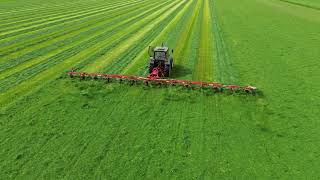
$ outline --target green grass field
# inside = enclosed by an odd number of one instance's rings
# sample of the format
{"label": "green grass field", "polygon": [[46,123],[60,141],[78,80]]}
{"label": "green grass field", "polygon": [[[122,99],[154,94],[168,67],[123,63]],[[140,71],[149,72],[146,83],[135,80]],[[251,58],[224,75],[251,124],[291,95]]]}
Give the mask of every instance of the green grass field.
{"label": "green grass field", "polygon": [[[320,3],[316,0],[143,0],[71,0],[65,1],[23,0],[0,0],[0,179],[288,179],[319,179],[320,155],[320,49]],[[192,90],[179,87],[164,88],[139,86],[88,80],[84,81],[69,78],[64,74],[73,67],[89,72],[116,73],[146,76],[148,63],[147,49],[149,45],[157,45],[163,42],[174,49],[175,64],[173,78],[212,81],[228,84],[255,85],[263,92],[263,96],[231,94],[217,94],[203,90]]]}

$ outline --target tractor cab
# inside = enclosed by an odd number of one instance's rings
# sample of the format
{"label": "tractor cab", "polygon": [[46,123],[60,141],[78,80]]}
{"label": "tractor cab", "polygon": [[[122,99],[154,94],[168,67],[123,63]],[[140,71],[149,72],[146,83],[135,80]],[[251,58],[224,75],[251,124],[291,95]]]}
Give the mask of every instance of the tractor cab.
{"label": "tractor cab", "polygon": [[149,73],[153,73],[152,72],[155,68],[159,69],[163,72],[163,76],[165,77],[169,77],[171,73],[173,65],[173,56],[172,58],[173,49],[170,54],[170,51],[168,47],[165,47],[161,46],[163,47],[158,47],[152,48],[154,47],[149,47],[149,57],[150,55],[149,64]]}

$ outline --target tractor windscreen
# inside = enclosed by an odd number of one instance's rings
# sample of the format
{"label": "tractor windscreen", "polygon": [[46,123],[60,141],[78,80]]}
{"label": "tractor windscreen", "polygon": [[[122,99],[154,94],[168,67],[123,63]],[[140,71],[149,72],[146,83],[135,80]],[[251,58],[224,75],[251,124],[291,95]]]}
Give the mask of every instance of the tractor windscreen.
{"label": "tractor windscreen", "polygon": [[160,60],[165,60],[166,58],[166,53],[164,52],[159,51],[155,51],[155,59]]}

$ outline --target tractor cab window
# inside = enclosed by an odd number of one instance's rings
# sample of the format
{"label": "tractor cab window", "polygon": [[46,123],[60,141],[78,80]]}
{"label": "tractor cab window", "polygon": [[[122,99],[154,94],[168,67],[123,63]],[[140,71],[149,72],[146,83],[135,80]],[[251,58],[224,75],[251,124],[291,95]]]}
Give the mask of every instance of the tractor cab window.
{"label": "tractor cab window", "polygon": [[166,53],[164,52],[159,51],[155,51],[155,59],[161,60],[165,60],[166,58]]}

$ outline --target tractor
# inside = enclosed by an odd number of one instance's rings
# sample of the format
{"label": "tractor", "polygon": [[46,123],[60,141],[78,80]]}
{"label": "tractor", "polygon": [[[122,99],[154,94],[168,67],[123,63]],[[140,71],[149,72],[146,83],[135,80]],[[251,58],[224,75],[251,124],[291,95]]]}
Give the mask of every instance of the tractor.
{"label": "tractor", "polygon": [[173,63],[173,58],[172,53],[173,55],[173,51],[172,49],[171,52],[169,48],[162,45],[161,47],[153,47],[149,46],[149,57],[150,55],[149,62],[149,71],[150,75],[158,78],[161,77],[170,77],[171,73],[172,73]]}

